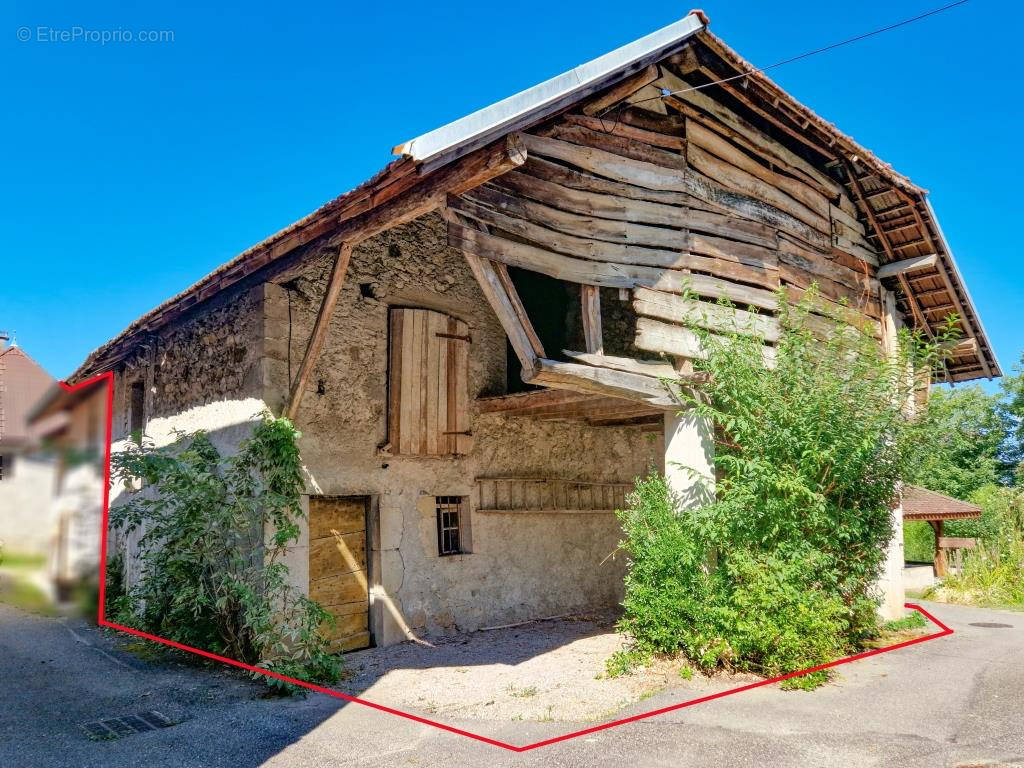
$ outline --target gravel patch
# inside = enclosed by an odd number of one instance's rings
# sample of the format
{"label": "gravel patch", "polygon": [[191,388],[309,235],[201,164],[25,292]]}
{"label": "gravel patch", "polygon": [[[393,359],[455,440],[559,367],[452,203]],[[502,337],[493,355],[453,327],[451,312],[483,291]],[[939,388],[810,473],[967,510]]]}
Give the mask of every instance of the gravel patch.
{"label": "gravel patch", "polygon": [[490,720],[564,721],[584,722],[608,719],[619,711],[663,691],[679,687],[683,695],[701,695],[711,682],[698,676],[686,681],[680,674],[683,662],[659,661],[648,668],[612,679],[605,673],[605,660],[626,644],[626,636],[615,631],[613,614],[588,614],[420,642],[410,642],[346,655],[346,666],[350,676],[338,687],[345,692],[378,703],[401,708],[414,708],[431,714]]}

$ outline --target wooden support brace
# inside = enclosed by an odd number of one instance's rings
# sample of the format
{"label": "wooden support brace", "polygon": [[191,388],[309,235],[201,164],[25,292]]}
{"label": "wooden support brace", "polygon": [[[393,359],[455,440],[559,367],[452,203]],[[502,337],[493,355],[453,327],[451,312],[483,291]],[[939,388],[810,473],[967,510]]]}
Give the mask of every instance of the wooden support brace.
{"label": "wooden support brace", "polygon": [[897,276],[901,274],[935,266],[938,258],[936,254],[929,255],[912,258],[894,262],[882,265],[879,269],[876,276],[879,280]]}
{"label": "wooden support brace", "polygon": [[294,420],[300,406],[302,395],[318,359],[329,329],[330,320],[342,287],[352,254],[352,245],[344,242],[340,248],[318,313],[312,333],[290,392],[287,406],[284,412],[286,418]]}
{"label": "wooden support brace", "polygon": [[593,285],[581,284],[581,311],[586,351],[590,353],[603,354],[603,339],[600,304],[600,287]]}
{"label": "wooden support brace", "polygon": [[[505,266],[471,251],[463,250],[465,258],[485,297],[497,316],[523,368],[524,376],[531,376],[536,371],[538,359],[543,358],[543,347],[525,311]],[[452,207],[444,205],[443,214],[450,228],[462,226],[458,215]],[[475,223],[480,231],[487,234],[487,226],[481,223]]]}

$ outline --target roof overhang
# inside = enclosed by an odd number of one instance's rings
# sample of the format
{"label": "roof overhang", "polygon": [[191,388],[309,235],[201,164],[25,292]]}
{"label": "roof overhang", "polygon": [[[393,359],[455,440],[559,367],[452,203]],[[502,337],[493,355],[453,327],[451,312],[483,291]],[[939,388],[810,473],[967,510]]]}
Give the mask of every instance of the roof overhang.
{"label": "roof overhang", "polygon": [[755,123],[764,123],[781,141],[797,143],[834,169],[833,175],[847,186],[865,221],[868,236],[873,242],[882,266],[935,255],[934,261],[926,267],[893,277],[888,284],[898,295],[898,306],[911,328],[920,330],[926,338],[938,338],[949,315],[957,315],[961,344],[956,347],[936,380],[954,382],[1002,376],[1001,369],[924,190],[790,95],[708,30],[697,34],[694,49],[694,76],[712,93],[737,106]]}
{"label": "roof overhang", "polygon": [[956,311],[966,343],[946,365],[947,381],[960,381],[1001,375],[999,365],[935,216],[922,189],[808,109],[709,32],[705,15],[695,10],[681,20],[592,61],[396,147],[394,151],[403,155],[369,180],[251,248],[142,317],[114,339],[95,351],[72,377],[72,381],[111,367],[140,340],[194,307],[307,244],[321,243],[355,219],[377,216],[388,200],[408,193],[446,167],[493,143],[502,136],[535,125],[588,97],[636,77],[654,63],[679,51],[699,48],[708,78],[731,80],[712,87],[753,107],[752,118],[773,124],[780,139],[798,142],[825,160],[848,166],[846,183],[863,188],[864,199],[858,200],[884,265],[935,254],[932,265],[899,278],[900,308],[913,326],[929,334],[941,325],[946,312]]}
{"label": "roof overhang", "polygon": [[982,513],[981,508],[973,504],[917,486],[907,485],[903,487],[902,500],[902,516],[904,521],[916,521],[935,522],[943,520],[964,519],[971,519],[980,517]]}

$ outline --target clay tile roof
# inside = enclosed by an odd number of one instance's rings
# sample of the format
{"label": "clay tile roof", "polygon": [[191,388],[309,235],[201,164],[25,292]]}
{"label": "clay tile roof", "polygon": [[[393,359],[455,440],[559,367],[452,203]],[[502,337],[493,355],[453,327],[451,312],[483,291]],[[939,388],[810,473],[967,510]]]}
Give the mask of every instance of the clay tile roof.
{"label": "clay tile roof", "polygon": [[28,414],[33,405],[47,390],[54,381],[46,371],[19,347],[11,346],[0,349],[0,447],[19,447],[31,442],[31,434],[28,427]]}
{"label": "clay tile roof", "polygon": [[958,499],[916,486],[908,485],[903,488],[903,521],[929,521],[955,519],[976,518],[981,516],[982,511],[980,507]]}

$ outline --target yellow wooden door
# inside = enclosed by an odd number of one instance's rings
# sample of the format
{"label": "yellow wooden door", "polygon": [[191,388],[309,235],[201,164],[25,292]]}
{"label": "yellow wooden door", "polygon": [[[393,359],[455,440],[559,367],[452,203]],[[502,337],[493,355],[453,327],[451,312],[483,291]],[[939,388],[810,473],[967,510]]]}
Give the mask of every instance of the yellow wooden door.
{"label": "yellow wooden door", "polygon": [[311,497],[309,505],[309,524],[310,534],[309,557],[310,598],[319,603],[335,617],[335,626],[324,628],[334,652],[368,647],[369,643],[368,618],[368,588],[366,518],[367,500],[363,497]]}

